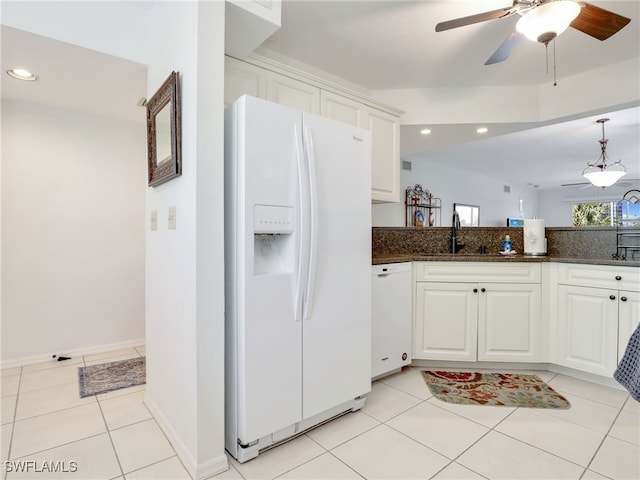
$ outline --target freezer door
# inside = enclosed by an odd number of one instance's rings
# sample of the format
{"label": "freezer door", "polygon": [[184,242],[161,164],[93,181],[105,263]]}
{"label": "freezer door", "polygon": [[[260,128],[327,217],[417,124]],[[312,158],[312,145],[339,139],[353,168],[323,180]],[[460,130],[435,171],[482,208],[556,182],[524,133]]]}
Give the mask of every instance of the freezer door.
{"label": "freezer door", "polygon": [[371,215],[370,194],[371,172],[371,145],[369,132],[329,119],[305,114],[303,133],[305,149],[309,159],[311,210],[311,236],[309,288],[305,298],[303,328],[303,417],[308,418],[369,392],[371,375]]}
{"label": "freezer door", "polygon": [[299,222],[298,155],[302,155],[302,115],[294,110],[251,97],[242,97],[238,107],[238,152],[236,164],[226,166],[237,170],[235,190],[236,216],[236,242],[237,256],[226,264],[228,269],[234,265],[238,273],[234,286],[227,284],[227,288],[235,288],[235,341],[237,369],[237,437],[241,443],[249,443],[300,421],[302,417],[302,324],[296,317],[296,290],[298,274]]}

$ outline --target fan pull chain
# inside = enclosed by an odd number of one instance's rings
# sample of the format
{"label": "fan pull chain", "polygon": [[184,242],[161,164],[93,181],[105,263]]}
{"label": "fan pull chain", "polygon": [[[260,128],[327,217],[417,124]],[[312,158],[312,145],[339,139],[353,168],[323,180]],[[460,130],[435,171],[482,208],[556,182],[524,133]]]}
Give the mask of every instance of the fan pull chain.
{"label": "fan pull chain", "polygon": [[[554,79],[553,86],[557,86],[557,80],[556,63],[556,59],[555,38],[553,41],[553,73]],[[549,72],[549,58],[548,45],[549,41],[545,43],[546,65],[546,74],[550,73]]]}
{"label": "fan pull chain", "polygon": [[545,51],[546,69],[546,74],[550,73],[549,72],[549,58],[548,47],[548,43],[549,42],[545,43]]}
{"label": "fan pull chain", "polygon": [[555,39],[553,42],[553,63],[554,77],[554,81],[553,85],[556,86],[557,86],[556,72],[556,56]]}

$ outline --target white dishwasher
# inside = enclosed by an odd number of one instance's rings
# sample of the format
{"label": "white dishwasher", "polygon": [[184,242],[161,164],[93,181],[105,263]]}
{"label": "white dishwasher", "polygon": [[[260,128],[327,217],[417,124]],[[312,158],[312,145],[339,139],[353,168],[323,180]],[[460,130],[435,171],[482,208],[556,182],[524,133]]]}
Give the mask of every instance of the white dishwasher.
{"label": "white dishwasher", "polygon": [[412,294],[411,284],[412,280],[411,262],[404,263],[372,265],[372,378],[378,377],[411,363],[412,333],[411,308]]}

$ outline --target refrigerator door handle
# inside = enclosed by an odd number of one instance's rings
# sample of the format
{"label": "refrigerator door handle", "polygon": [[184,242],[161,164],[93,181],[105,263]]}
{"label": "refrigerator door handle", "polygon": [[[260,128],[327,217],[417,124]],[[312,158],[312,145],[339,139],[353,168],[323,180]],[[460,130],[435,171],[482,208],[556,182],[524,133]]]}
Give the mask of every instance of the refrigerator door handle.
{"label": "refrigerator door handle", "polygon": [[308,164],[309,198],[310,225],[309,240],[309,252],[308,275],[304,307],[304,314],[303,318],[306,320],[311,318],[311,313],[313,306],[316,271],[317,252],[318,240],[318,211],[317,184],[315,164],[315,153],[311,128],[305,126],[303,138],[305,144]]}
{"label": "refrigerator door handle", "polygon": [[307,287],[309,272],[309,256],[310,240],[309,236],[310,230],[310,206],[309,177],[307,164],[305,157],[302,141],[302,133],[299,129],[298,125],[294,125],[294,132],[295,152],[298,171],[299,215],[299,241],[298,272],[296,285],[295,306],[294,304],[295,312],[294,318],[297,323],[303,319],[303,302]]}

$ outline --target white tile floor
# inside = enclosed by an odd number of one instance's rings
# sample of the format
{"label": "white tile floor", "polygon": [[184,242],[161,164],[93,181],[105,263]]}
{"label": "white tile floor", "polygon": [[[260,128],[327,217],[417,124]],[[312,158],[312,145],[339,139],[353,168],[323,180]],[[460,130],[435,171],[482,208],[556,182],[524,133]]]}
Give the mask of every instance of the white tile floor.
{"label": "white tile floor", "polygon": [[[230,458],[231,469],[216,478],[247,479],[483,479],[640,479],[640,405],[624,391],[605,387],[549,372],[534,372],[571,401],[572,409],[562,411],[523,408],[483,407],[447,404],[431,396],[418,370],[409,368],[374,383],[364,408],[311,431],[244,464]],[[60,474],[3,472],[2,479],[30,478],[100,479],[190,479],[171,446],[143,402],[144,387],[135,387],[83,399],[78,398],[77,367],[144,355],[144,346],[105,354],[2,371],[2,459],[35,461],[40,467],[47,461],[77,461],[78,472]]]}

